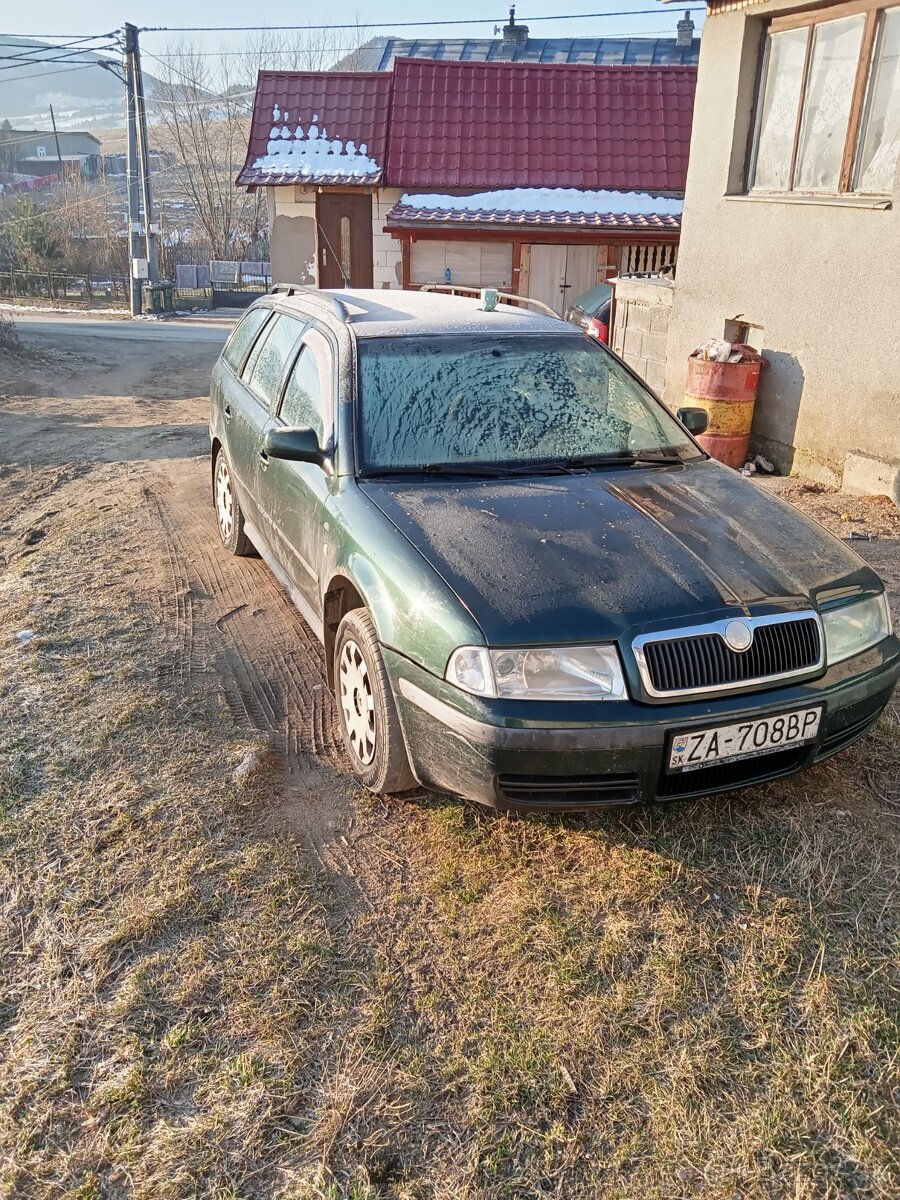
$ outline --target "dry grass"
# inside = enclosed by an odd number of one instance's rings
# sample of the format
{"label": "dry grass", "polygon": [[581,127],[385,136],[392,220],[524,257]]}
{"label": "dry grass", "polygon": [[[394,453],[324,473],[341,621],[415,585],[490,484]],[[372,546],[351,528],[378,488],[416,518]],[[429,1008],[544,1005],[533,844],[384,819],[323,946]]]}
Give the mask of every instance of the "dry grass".
{"label": "dry grass", "polygon": [[[896,817],[900,811],[900,723],[896,709],[864,745],[808,774],[748,795],[577,819],[503,820],[437,797],[404,803],[359,798],[343,881],[295,843],[278,820],[278,773],[259,771],[237,785],[233,770],[253,746],[232,724],[214,692],[187,691],[169,676],[164,618],[133,554],[149,532],[128,495],[111,514],[87,507],[0,574],[0,667],[0,896],[3,944],[0,1006],[0,1194],[10,1197],[285,1198],[292,1200],[537,1200],[688,1200],[830,1200],[850,1196],[881,1200],[899,1194]],[[28,628],[38,635],[23,646],[13,636]]]}

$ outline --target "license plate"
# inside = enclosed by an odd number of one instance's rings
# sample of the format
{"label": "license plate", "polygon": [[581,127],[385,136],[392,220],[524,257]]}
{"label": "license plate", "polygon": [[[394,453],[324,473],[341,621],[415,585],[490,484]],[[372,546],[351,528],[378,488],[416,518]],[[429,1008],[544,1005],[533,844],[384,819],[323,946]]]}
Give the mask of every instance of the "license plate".
{"label": "license plate", "polygon": [[813,740],[817,736],[822,713],[822,706],[703,730],[695,729],[674,735],[671,742],[667,771],[682,773],[699,769],[712,763],[750,758],[779,749],[794,747]]}

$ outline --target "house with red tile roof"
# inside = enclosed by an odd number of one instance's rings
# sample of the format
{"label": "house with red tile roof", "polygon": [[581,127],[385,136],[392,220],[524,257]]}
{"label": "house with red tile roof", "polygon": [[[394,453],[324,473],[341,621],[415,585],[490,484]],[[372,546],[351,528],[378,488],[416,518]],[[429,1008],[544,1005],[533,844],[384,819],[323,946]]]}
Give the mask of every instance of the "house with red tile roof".
{"label": "house with red tile roof", "polygon": [[654,269],[676,260],[689,147],[696,71],[686,66],[622,66],[446,61],[400,58],[390,72],[260,73],[247,157],[236,183],[268,191],[273,279],[329,287],[416,287],[431,283],[497,287],[540,299],[561,313],[584,290],[620,271]]}

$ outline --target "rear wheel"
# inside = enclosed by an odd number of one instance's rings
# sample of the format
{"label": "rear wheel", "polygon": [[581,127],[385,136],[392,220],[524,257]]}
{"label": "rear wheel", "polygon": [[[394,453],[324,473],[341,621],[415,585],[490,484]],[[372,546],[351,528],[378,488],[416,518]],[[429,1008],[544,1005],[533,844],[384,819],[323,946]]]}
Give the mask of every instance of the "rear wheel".
{"label": "rear wheel", "polygon": [[410,767],[402,731],[373,622],[366,609],[356,609],[345,615],[338,629],[335,644],[335,682],[341,727],[345,748],[357,777],[366,788],[374,792],[395,793],[415,788],[417,783]]}
{"label": "rear wheel", "polygon": [[244,532],[244,520],[239,501],[234,488],[230,466],[224,449],[219,448],[214,467],[214,485],[213,489],[218,529],[224,547],[234,556],[247,556],[253,554],[254,548]]}

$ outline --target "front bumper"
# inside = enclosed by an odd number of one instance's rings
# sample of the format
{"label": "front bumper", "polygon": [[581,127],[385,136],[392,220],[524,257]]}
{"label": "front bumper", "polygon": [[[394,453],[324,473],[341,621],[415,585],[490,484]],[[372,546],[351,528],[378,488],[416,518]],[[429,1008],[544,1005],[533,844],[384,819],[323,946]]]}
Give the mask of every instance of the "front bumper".
{"label": "front bumper", "polygon": [[[819,679],[760,692],[653,707],[625,701],[589,705],[564,703],[542,704],[481,700],[465,695],[388,648],[383,648],[413,769],[420,782],[435,790],[456,794],[492,807],[524,811],[581,810],[706,794],[748,786],[798,771],[851,745],[875,724],[890,699],[900,673],[900,641],[892,636],[857,658],[830,667]],[[818,704],[824,709],[817,740],[800,747],[773,751],[752,759],[718,763],[687,774],[670,775],[665,771],[666,753],[673,733],[773,715]]]}

